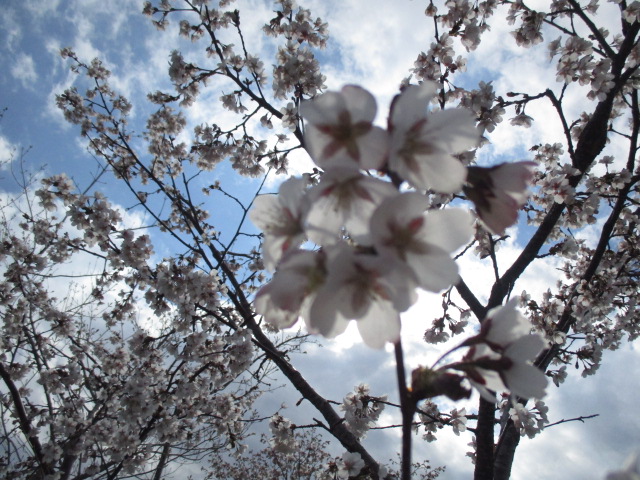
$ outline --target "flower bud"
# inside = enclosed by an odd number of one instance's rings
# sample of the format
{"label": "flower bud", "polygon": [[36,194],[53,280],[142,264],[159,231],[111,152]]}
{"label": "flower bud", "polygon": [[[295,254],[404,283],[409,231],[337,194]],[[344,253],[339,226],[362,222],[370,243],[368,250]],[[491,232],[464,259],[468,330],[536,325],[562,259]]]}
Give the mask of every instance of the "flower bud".
{"label": "flower bud", "polygon": [[411,382],[411,391],[415,402],[428,398],[444,395],[455,401],[465,398],[469,398],[470,394],[470,390],[462,386],[463,377],[456,374],[437,371],[424,367],[419,367],[412,371]]}

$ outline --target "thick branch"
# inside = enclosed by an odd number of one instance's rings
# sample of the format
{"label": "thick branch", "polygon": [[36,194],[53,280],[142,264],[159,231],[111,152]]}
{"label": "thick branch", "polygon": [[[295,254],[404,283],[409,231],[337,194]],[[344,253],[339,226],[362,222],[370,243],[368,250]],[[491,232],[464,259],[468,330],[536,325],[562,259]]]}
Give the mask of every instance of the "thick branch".
{"label": "thick branch", "polygon": [[395,353],[397,377],[401,408],[402,418],[402,446],[401,469],[401,480],[411,480],[411,449],[413,429],[413,418],[416,410],[416,406],[407,387],[406,380],[406,375],[404,363],[404,357],[400,340],[394,345]]}
{"label": "thick branch", "polygon": [[476,430],[476,461],[474,475],[474,480],[493,480],[494,470],[494,436],[495,414],[495,404],[486,400],[482,397],[479,404],[478,419]]}
{"label": "thick branch", "polygon": [[34,432],[28,415],[24,407],[20,393],[10,374],[5,368],[4,363],[0,363],[0,376],[3,380],[9,391],[16,415],[18,419],[21,431],[27,438],[33,450],[36,460],[45,474],[53,474],[53,469],[44,462],[43,455],[42,446],[37,436]]}
{"label": "thick branch", "polygon": [[331,433],[348,451],[359,453],[367,465],[374,473],[376,480],[379,467],[377,463],[352,432],[348,430],[342,419],[327,400],[316,392],[315,390],[304,378],[284,357],[276,348],[270,340],[262,331],[251,315],[244,317],[247,326],[252,332],[259,346],[265,353],[278,367],[297,390],[321,413],[328,424]]}
{"label": "thick branch", "polygon": [[456,289],[462,298],[466,303],[474,314],[480,322],[485,317],[487,312],[487,308],[483,306],[477,298],[469,288],[462,278],[460,278],[458,284],[456,285]]}
{"label": "thick branch", "polygon": [[155,471],[154,475],[153,480],[161,480],[163,472],[168,460],[171,446],[168,442],[163,445],[162,452]]}

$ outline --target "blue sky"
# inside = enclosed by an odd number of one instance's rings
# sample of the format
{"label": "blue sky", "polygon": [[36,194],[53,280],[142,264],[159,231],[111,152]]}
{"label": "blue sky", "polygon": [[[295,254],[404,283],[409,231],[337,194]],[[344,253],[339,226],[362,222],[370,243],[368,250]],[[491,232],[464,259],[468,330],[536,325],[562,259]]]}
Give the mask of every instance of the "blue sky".
{"label": "blue sky", "polygon": [[[154,110],[145,93],[159,89],[171,89],[167,74],[170,52],[178,48],[189,58],[203,59],[202,47],[179,38],[172,31],[159,33],[141,13],[142,2],[135,0],[27,1],[6,4],[0,22],[0,64],[0,108],[7,108],[0,123],[0,161],[5,162],[29,148],[25,160],[28,170],[43,167],[49,174],[65,172],[84,186],[98,170],[96,161],[87,152],[76,127],[66,124],[53,99],[74,81],[66,63],[57,55],[60,48],[70,45],[84,61],[98,55],[113,72],[113,85],[133,103],[132,129],[143,131],[145,115]],[[640,378],[629,373],[640,358],[637,352],[627,347],[616,353],[606,352],[602,369],[596,376],[583,379],[574,371],[561,389],[549,388],[550,421],[598,413],[597,419],[554,427],[533,440],[523,439],[516,455],[514,480],[567,478],[600,479],[606,471],[616,468],[634,447],[640,447],[640,421],[635,412],[635,397],[640,390]],[[407,76],[417,54],[431,44],[432,24],[423,14],[425,1],[300,1],[328,23],[331,40],[326,51],[320,55],[329,88],[338,88],[346,83],[360,84],[371,90],[378,100],[381,120],[402,79]],[[324,348],[310,347],[310,353],[299,358],[299,369],[331,399],[340,400],[360,381],[372,384],[372,393],[396,395],[391,353],[367,350],[354,336],[348,334],[334,342],[323,342]],[[467,87],[480,79],[494,82],[497,90],[541,91],[556,80],[553,65],[549,64],[544,46],[525,51],[517,48],[508,33],[510,27],[495,20],[492,33],[470,57],[467,73],[459,81]],[[493,145],[484,153],[495,161],[524,159],[529,146],[542,140],[549,143],[561,140],[559,127],[552,122],[540,121],[530,130],[501,127],[492,135]],[[464,455],[471,435],[440,434],[441,441],[430,445],[417,442],[416,453],[431,459],[433,465],[449,465],[444,479],[467,479],[472,467]],[[426,364],[438,357],[436,350],[419,342],[428,320],[438,315],[439,295],[425,295],[423,301],[403,319],[409,362]],[[237,7],[246,12],[242,18],[247,41],[255,53],[267,55],[276,50],[273,41],[264,39],[258,27],[270,18],[271,3],[261,0],[238,1]],[[185,111],[190,127],[206,121],[231,120],[216,104],[225,85],[213,84],[199,102]],[[555,283],[554,265],[533,270],[518,283],[514,292],[524,287],[538,295]],[[218,179],[241,195],[251,196],[257,182],[238,177],[226,166],[203,178],[203,184]],[[481,296],[486,295],[487,267],[474,260],[465,260],[461,266],[465,279]],[[366,443],[383,459],[393,456],[394,433],[373,432]],[[283,414],[303,418],[294,406],[298,398],[287,388],[261,400],[266,409],[286,402],[291,408]],[[114,202],[128,206],[131,200],[117,183],[104,177],[100,186]],[[228,229],[236,214],[216,198],[211,207],[223,229]],[[0,194],[16,189],[9,165],[0,166]],[[501,259],[505,265],[517,255],[519,239],[515,237],[502,248]],[[535,103],[527,113],[537,118],[549,117],[547,106]],[[578,113],[585,97],[578,95],[569,101],[569,108]],[[302,154],[295,156],[299,173],[312,165]],[[155,245],[158,256],[171,254],[171,245]],[[604,5],[603,23],[611,23]],[[274,62],[267,56],[263,58],[267,66]]]}

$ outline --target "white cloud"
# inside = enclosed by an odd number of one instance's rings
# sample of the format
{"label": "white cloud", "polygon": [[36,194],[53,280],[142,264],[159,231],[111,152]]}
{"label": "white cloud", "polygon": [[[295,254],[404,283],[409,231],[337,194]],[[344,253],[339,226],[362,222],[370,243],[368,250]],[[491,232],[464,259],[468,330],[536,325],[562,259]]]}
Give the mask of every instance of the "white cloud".
{"label": "white cloud", "polygon": [[15,61],[11,67],[11,73],[14,78],[22,83],[23,87],[28,88],[33,88],[38,79],[33,58],[31,55],[24,53],[18,55]]}
{"label": "white cloud", "polygon": [[59,11],[60,0],[50,0],[46,2],[42,2],[38,0],[24,0],[24,6],[28,9],[30,14],[39,17],[44,18],[48,16],[55,15],[55,13]]}
{"label": "white cloud", "polygon": [[[397,93],[401,80],[409,75],[409,70],[412,66],[420,49],[427,50],[433,40],[432,33],[426,26],[428,20],[424,14],[424,6],[419,2],[405,2],[400,7],[397,3],[380,0],[366,2],[366,6],[361,2],[353,0],[342,2],[310,2],[310,10],[328,23],[330,39],[328,43],[328,49],[323,55],[326,67],[324,71],[327,76],[327,84],[330,89],[337,89],[346,84],[359,84],[371,91],[377,99],[382,118],[385,118],[391,98]],[[416,48],[406,48],[409,41]]]}
{"label": "white cloud", "polygon": [[0,170],[7,168],[14,159],[17,151],[17,146],[12,143],[4,136],[0,135]]}
{"label": "white cloud", "polygon": [[3,14],[0,18],[0,29],[4,34],[4,38],[3,40],[5,49],[10,52],[14,52],[17,46],[23,37],[23,31],[22,26],[17,22],[16,10],[4,6],[3,10]]}
{"label": "white cloud", "polygon": [[553,387],[547,401],[550,408],[549,416],[551,422],[596,414],[600,416],[582,422],[576,421],[552,427],[534,439],[521,442],[514,465],[514,480],[527,480],[531,478],[531,471],[536,471],[536,479],[551,480],[559,478],[578,478],[602,480],[607,472],[618,469],[628,455],[640,448],[640,441],[637,434],[640,424],[636,411],[636,397],[630,393],[640,391],[640,380],[637,376],[628,374],[630,368],[640,362],[640,353],[631,346],[626,346],[619,351],[606,353],[604,363],[596,376],[582,378],[578,375],[571,375],[559,390]]}

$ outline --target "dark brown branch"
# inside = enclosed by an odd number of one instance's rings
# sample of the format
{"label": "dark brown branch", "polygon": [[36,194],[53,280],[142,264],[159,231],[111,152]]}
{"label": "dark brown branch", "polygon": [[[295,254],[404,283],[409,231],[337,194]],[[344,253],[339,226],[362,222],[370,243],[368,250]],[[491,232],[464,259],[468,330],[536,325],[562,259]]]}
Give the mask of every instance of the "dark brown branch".
{"label": "dark brown branch", "polygon": [[401,342],[399,339],[394,345],[395,358],[396,362],[396,371],[402,417],[402,445],[401,468],[401,480],[411,480],[411,448],[413,429],[413,419],[416,409],[416,405],[407,387],[403,352]]}
{"label": "dark brown branch", "polygon": [[609,58],[614,58],[616,55],[612,48],[608,44],[601,31],[586,14],[580,5],[576,0],[569,0],[569,3],[574,7],[574,11],[580,18],[589,29],[594,38],[597,40],[599,45]]}
{"label": "dark brown branch", "polygon": [[591,414],[593,415],[581,416],[577,417],[568,419],[563,419],[553,423],[545,425],[543,429],[547,429],[561,424],[576,421],[580,421],[578,422],[584,423],[584,420],[591,419],[599,416],[599,414]]}
{"label": "dark brown branch", "polygon": [[42,446],[37,435],[34,432],[28,415],[22,402],[22,398],[18,389],[13,381],[10,374],[5,368],[4,363],[0,362],[0,376],[3,380],[9,391],[15,412],[20,425],[20,429],[28,440],[34,453],[36,460],[44,474],[53,474],[53,468],[44,462]]}
{"label": "dark brown branch", "polygon": [[469,288],[461,277],[456,285],[456,289],[462,298],[466,303],[474,314],[480,322],[486,316],[487,308],[483,306],[477,298]]}
{"label": "dark brown branch", "polygon": [[[563,130],[567,144],[567,149],[573,164],[575,155],[574,148],[570,128],[566,120],[562,106],[561,99],[562,101],[562,94],[559,100],[551,89],[547,89],[545,93],[550,100],[555,109],[563,127]],[[567,86],[566,83],[563,88],[563,95]]]}
{"label": "dark brown branch", "polygon": [[154,473],[153,480],[161,480],[163,472],[168,460],[171,446],[168,442],[163,445],[162,452],[156,468]]}
{"label": "dark brown branch", "polygon": [[483,398],[480,398],[476,431],[476,461],[474,475],[474,480],[493,480],[494,462],[494,436],[495,414],[495,403],[487,401]]}

